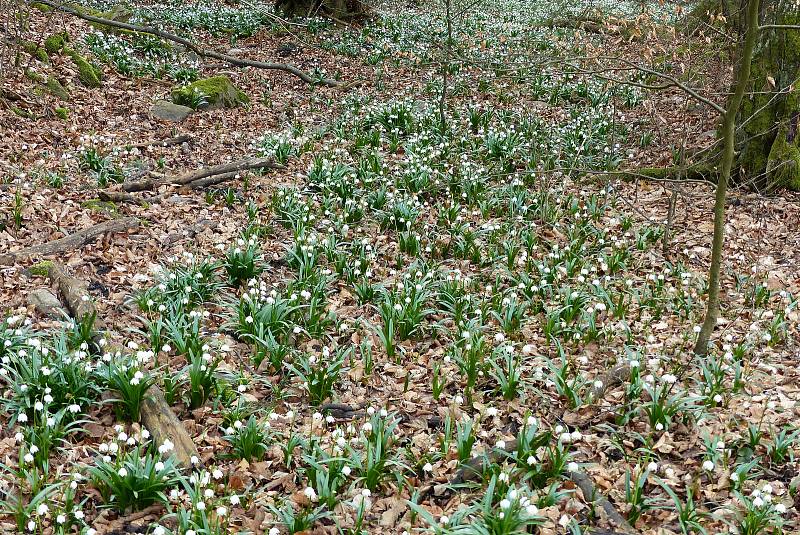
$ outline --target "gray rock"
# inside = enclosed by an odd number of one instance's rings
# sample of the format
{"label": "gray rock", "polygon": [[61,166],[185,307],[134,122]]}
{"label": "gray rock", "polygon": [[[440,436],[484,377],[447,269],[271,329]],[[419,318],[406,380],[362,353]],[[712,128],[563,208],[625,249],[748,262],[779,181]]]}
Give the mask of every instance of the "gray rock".
{"label": "gray rock", "polygon": [[33,291],[29,294],[28,299],[29,304],[33,305],[40,314],[56,319],[62,319],[65,317],[65,313],[60,302],[51,291],[45,288],[41,288]]}
{"label": "gray rock", "polygon": [[155,102],[150,112],[153,117],[163,120],[173,122],[182,122],[193,112],[192,108],[174,103],[164,100],[160,100]]}

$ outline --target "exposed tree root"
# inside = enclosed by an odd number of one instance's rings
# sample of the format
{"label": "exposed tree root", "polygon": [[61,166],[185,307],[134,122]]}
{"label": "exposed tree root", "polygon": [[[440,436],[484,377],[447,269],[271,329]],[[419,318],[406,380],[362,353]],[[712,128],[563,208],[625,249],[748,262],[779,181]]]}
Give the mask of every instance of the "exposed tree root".
{"label": "exposed tree root", "polygon": [[628,363],[617,365],[599,378],[599,385],[596,381],[589,395],[588,402],[593,403],[601,399],[609,389],[614,387],[623,383],[626,378],[630,376],[630,367]]}
{"label": "exposed tree root", "polygon": [[[450,482],[451,485],[461,485],[465,483],[481,481],[488,467],[507,458],[508,454],[516,451],[518,443],[516,439],[508,441],[503,449],[495,448],[483,455],[474,457],[464,462]],[[637,532],[607,498],[597,491],[591,478],[586,473],[569,471],[567,474],[570,480],[574,482],[581,491],[586,501],[600,506],[603,510],[611,523],[626,534],[633,534]]]}
{"label": "exposed tree root", "polygon": [[[198,453],[191,438],[184,427],[172,411],[160,389],[154,385],[148,391],[143,403],[141,414],[142,423],[149,431],[155,444],[161,446],[167,441],[171,442],[173,446],[169,454],[175,457],[177,463],[183,466],[190,466],[192,457],[199,459]],[[48,276],[53,284],[58,288],[60,296],[73,318],[79,320],[87,315],[95,317],[94,326],[100,329],[104,328],[103,320],[98,315],[85,282],[71,275],[65,267],[58,263],[52,263],[47,267]]]}
{"label": "exposed tree root", "polygon": [[45,5],[87,21],[105,26],[152,35],[180,44],[191,50],[199,56],[217,59],[238,67],[250,67],[269,70],[278,70],[290,73],[307,83],[324,85],[334,87],[342,86],[341,82],[330,79],[317,79],[291,65],[279,63],[269,63],[234,57],[211,50],[203,49],[190,40],[155,28],[140,26],[95,16],[75,9],[62,3],[49,0],[37,0],[37,3]]}
{"label": "exposed tree root", "polygon": [[121,232],[137,227],[140,223],[136,217],[129,217],[110,220],[76,232],[65,237],[42,244],[36,245],[0,255],[0,265],[10,265],[20,260],[35,256],[42,256],[62,253],[79,248],[92,241],[97,237],[106,233]]}

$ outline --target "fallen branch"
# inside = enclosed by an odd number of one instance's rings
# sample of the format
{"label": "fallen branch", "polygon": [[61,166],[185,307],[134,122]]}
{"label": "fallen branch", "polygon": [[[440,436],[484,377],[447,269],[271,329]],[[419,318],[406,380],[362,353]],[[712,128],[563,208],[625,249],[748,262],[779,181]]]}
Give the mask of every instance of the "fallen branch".
{"label": "fallen branch", "polygon": [[198,170],[175,177],[169,177],[157,179],[152,178],[124,183],[122,187],[125,192],[132,192],[150,190],[163,185],[189,185],[202,179],[221,175],[232,174],[225,179],[234,178],[237,173],[247,170],[268,168],[281,169],[286,167],[276,163],[272,158],[256,158],[248,157],[243,159]]}
{"label": "fallen branch", "polygon": [[98,196],[101,201],[107,202],[124,203],[126,202],[140,205],[153,204],[161,202],[163,196],[157,195],[141,198],[125,192],[106,190],[102,190],[98,192]]}
{"label": "fallen branch", "polygon": [[636,534],[637,532],[626,519],[605,496],[596,489],[594,483],[588,475],[582,472],[572,472],[568,472],[570,480],[574,482],[581,491],[586,501],[600,506],[606,514],[609,520],[614,524],[616,528],[623,530],[624,533],[632,534]]}
{"label": "fallen branch", "polygon": [[229,172],[222,174],[195,180],[187,185],[192,189],[202,189],[206,187],[223,183],[241,176],[239,172]]}
{"label": "fallen branch", "polygon": [[122,149],[139,149],[146,148],[151,146],[166,147],[177,145],[179,145],[185,142],[190,142],[193,138],[188,134],[181,134],[177,136],[160,140],[151,140],[134,144],[126,145],[118,147]]}
{"label": "fallen branch", "polygon": [[20,260],[33,256],[42,256],[62,253],[79,248],[94,240],[98,236],[108,233],[125,231],[139,226],[139,220],[133,216],[125,218],[110,220],[76,232],[70,235],[45,243],[6,253],[0,256],[0,265],[10,265]]}
{"label": "fallen branch", "polygon": [[593,403],[603,398],[607,390],[623,383],[626,378],[630,376],[630,365],[626,363],[614,367],[596,381],[595,382],[589,394],[588,403]]}
{"label": "fallen branch", "polygon": [[[514,439],[506,442],[504,449],[495,448],[483,455],[473,457],[464,462],[450,482],[451,486],[461,485],[471,482],[480,482],[483,478],[484,474],[491,465],[501,462],[517,449],[518,441]],[[570,471],[566,474],[581,490],[586,501],[600,506],[605,512],[609,520],[626,534],[636,534],[636,530],[631,526],[622,514],[618,512],[612,503],[596,489],[590,477],[586,473]]]}
{"label": "fallen branch", "polygon": [[211,50],[206,50],[200,47],[190,40],[152,27],[140,26],[124,22],[107,19],[82,12],[64,4],[50,0],[37,0],[36,3],[43,4],[81,19],[101,25],[152,35],[180,44],[202,57],[214,58],[239,67],[250,67],[269,70],[278,70],[290,73],[307,83],[324,85],[334,87],[342,86],[341,82],[326,78],[317,79],[291,65],[279,63],[269,63],[234,57]]}
{"label": "fallen branch", "polygon": [[[142,422],[151,434],[152,439],[157,446],[161,446],[168,441],[174,445],[169,454],[174,456],[178,464],[185,466],[190,466],[192,457],[200,458],[193,442],[184,427],[174,414],[165,399],[160,389],[154,385],[149,389],[143,402],[141,414]],[[94,327],[101,330],[105,325],[98,315],[85,282],[71,275],[65,267],[58,263],[53,263],[48,266],[47,272],[52,284],[58,288],[60,296],[73,318],[79,320],[89,315],[95,317]]]}

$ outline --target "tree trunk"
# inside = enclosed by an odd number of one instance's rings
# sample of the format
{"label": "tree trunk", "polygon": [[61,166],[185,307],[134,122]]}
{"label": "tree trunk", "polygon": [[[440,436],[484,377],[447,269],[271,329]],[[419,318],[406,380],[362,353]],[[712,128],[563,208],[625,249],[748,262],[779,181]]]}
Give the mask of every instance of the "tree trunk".
{"label": "tree trunk", "polygon": [[364,18],[368,15],[368,8],[362,0],[276,0],[275,6],[288,16],[303,16],[322,15],[329,16],[337,20],[348,21],[360,20]]}
{"label": "tree trunk", "polygon": [[735,155],[735,124],[746,90],[751,79],[751,66],[759,31],[759,0],[749,0],[747,6],[746,33],[739,60],[738,68],[735,72],[735,78],[733,94],[729,98],[723,115],[720,135],[723,146],[720,174],[716,189],[714,212],[714,228],[711,259],[709,270],[709,289],[706,315],[698,336],[694,350],[695,354],[707,355],[709,341],[718,321],[720,305],[720,279],[725,227],[725,209],[727,185],[730,178]]}
{"label": "tree trunk", "polygon": [[[800,73],[800,30],[784,28],[764,28],[761,32],[761,39],[753,57],[751,82],[748,91],[752,96],[744,101],[736,121],[737,131],[737,159],[733,176],[741,182],[752,181],[758,186],[770,190],[785,187],[794,190],[800,190],[800,137],[798,133],[800,114],[800,96],[795,86]],[[763,24],[786,25],[800,25],[800,10],[794,0],[775,0],[765,7],[762,14]]]}

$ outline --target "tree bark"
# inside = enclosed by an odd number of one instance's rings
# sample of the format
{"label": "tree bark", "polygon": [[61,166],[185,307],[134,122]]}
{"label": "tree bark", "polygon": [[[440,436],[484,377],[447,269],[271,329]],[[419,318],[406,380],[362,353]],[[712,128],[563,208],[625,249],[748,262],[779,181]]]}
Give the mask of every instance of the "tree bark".
{"label": "tree bark", "polygon": [[753,95],[743,102],[736,121],[738,156],[735,163],[734,176],[740,180],[753,180],[757,186],[769,190],[786,187],[800,192],[800,123],[800,97],[795,87],[800,76],[800,30],[796,26],[800,21],[800,10],[792,0],[777,0],[768,4],[763,11],[762,19],[771,23],[761,29],[761,40],[752,60],[752,77],[747,90]]}
{"label": "tree bark", "polygon": [[695,354],[706,356],[710,339],[718,320],[720,304],[720,276],[725,228],[725,205],[727,188],[734,160],[735,136],[735,121],[750,79],[751,63],[758,35],[759,15],[759,0],[749,0],[747,8],[747,27],[744,44],[742,48],[738,67],[735,77],[734,92],[729,98],[725,113],[722,118],[721,135],[723,146],[720,175],[717,183],[714,210],[714,228],[711,259],[709,271],[709,288],[706,314],[694,348]]}

